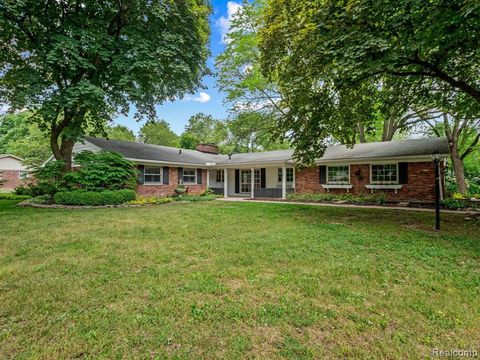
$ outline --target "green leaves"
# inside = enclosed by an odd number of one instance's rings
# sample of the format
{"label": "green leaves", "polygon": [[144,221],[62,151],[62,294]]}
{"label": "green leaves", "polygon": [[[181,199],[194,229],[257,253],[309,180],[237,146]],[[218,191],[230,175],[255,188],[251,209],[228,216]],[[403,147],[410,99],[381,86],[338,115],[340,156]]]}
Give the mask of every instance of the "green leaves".
{"label": "green leaves", "polygon": [[100,2],[93,0],[85,0],[80,3],[59,1],[40,2],[32,0],[14,1],[7,0],[0,6],[0,103],[10,104],[13,109],[28,108],[38,114],[35,119],[42,129],[52,136],[53,151],[57,159],[61,154],[61,148],[54,143],[63,137],[73,142],[83,136],[89,126],[100,130],[117,113],[127,113],[131,104],[135,105],[138,117],[155,118],[154,105],[192,91],[199,86],[202,76],[207,73],[206,60],[208,53],[207,45],[209,32],[208,17],[211,9],[205,0],[152,1],[134,0],[126,2]]}
{"label": "green leaves", "polygon": [[179,146],[179,137],[170,129],[170,125],[164,120],[157,120],[155,121],[149,121],[144,124],[141,128],[139,134],[139,140],[145,143],[175,147]]}
{"label": "green leaves", "polygon": [[[480,113],[480,88],[478,84],[480,64],[480,8],[471,0],[456,1],[438,0],[427,2],[412,0],[366,0],[354,1],[332,0],[321,1],[289,0],[269,1],[263,12],[259,36],[261,66],[264,77],[275,79],[281,96],[281,105],[289,113],[277,123],[290,136],[297,150],[296,154],[305,161],[321,155],[327,141],[332,136],[344,142],[353,143],[352,134],[359,123],[371,126],[377,110],[392,112],[388,107],[378,108],[377,104],[402,104],[406,109],[394,109],[400,118],[409,109],[453,109],[478,117]],[[387,86],[390,97],[386,99],[381,93]]]}

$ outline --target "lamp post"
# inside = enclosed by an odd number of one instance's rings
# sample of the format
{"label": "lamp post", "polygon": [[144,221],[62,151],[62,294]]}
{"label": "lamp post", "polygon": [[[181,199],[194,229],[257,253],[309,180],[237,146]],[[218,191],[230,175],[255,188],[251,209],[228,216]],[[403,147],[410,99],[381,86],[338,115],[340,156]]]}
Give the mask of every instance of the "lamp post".
{"label": "lamp post", "polygon": [[435,180],[435,230],[440,230],[440,169],[439,165],[440,161],[440,157],[438,154],[434,154],[433,153],[432,158],[434,162]]}

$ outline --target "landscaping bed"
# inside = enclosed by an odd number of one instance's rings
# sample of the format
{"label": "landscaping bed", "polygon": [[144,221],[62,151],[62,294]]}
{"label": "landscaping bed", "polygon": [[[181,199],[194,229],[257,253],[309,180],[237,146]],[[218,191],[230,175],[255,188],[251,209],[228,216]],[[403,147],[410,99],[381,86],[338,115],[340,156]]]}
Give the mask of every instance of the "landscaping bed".
{"label": "landscaping bed", "polygon": [[[435,202],[419,201],[411,201],[405,202],[389,200],[382,194],[363,195],[341,194],[317,193],[310,193],[308,194],[292,194],[287,197],[286,202],[318,203],[359,205],[366,206],[371,205],[391,207],[427,208],[431,209],[435,208]],[[480,201],[474,198],[461,198],[458,194],[457,197],[448,198],[443,200],[440,205],[442,209],[464,211],[480,211]]]}

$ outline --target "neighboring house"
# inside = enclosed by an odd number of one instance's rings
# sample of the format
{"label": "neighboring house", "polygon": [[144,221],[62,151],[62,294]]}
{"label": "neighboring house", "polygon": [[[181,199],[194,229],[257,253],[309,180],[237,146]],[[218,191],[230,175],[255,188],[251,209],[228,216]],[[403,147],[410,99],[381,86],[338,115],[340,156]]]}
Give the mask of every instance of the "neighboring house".
{"label": "neighboring house", "polygon": [[381,192],[386,194],[392,200],[410,200],[433,201],[435,197],[435,180],[433,154],[437,154],[442,160],[448,156],[448,144],[446,138],[433,138],[359,144],[351,148],[341,145],[328,147],[323,157],[319,158],[314,167],[304,168],[297,166],[292,150],[285,150],[249,153],[237,153],[230,155],[219,155],[217,146],[201,144],[196,150],[190,150],[147,144],[88,137],[83,142],[75,144],[74,153],[89,150],[95,152],[104,150],[117,152],[137,164],[140,173],[137,191],[140,195],[172,196],[178,184],[183,184],[188,187],[188,193],[199,193],[210,187],[218,194],[256,198],[285,198],[288,193],[330,192],[338,193],[367,194]]}
{"label": "neighboring house", "polygon": [[13,190],[16,186],[24,185],[29,173],[27,167],[23,164],[23,160],[16,156],[8,154],[0,154],[0,180],[2,180],[0,183],[0,189],[5,190]]}

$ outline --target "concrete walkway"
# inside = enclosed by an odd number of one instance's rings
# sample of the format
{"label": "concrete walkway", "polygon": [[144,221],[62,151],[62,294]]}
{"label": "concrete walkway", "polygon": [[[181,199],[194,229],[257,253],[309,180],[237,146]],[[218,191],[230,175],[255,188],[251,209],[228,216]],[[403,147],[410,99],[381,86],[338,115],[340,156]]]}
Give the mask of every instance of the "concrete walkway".
{"label": "concrete walkway", "polygon": [[[290,201],[272,200],[257,200],[248,198],[236,197],[229,197],[225,198],[218,198],[217,201],[232,202],[243,202],[279,204],[302,205],[313,206],[336,207],[367,209],[395,210],[413,211],[428,212],[434,212],[436,209],[392,206],[370,205],[362,205],[334,203],[319,203],[297,202]],[[462,214],[480,214],[480,211],[463,211],[447,210],[441,209],[441,213]]]}

